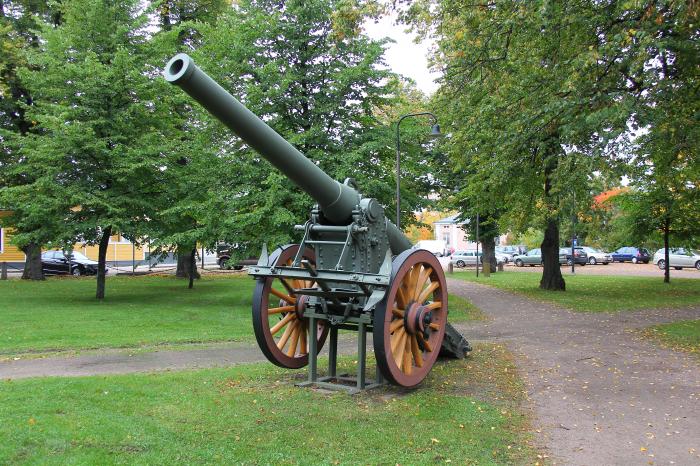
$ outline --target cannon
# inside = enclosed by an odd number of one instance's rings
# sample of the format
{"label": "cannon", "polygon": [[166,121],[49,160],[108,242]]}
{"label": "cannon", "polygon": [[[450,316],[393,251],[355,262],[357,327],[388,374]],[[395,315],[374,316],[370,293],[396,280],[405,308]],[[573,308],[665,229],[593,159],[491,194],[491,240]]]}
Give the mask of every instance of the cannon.
{"label": "cannon", "polygon": [[[285,368],[298,368],[309,365],[309,383],[331,388],[345,387],[349,391],[371,388],[386,381],[405,387],[415,387],[427,376],[440,352],[461,358],[470,350],[468,342],[448,323],[448,295],[444,273],[437,257],[425,250],[412,248],[412,244],[385,215],[384,209],[376,199],[363,197],[352,178],[340,183],[330,177],[201,70],[187,54],[178,54],[169,61],[164,71],[165,79],[183,90],[316,201],[305,224],[295,226],[302,238],[299,244],[284,246],[269,254],[264,244],[259,262],[248,271],[256,280],[252,309],[254,333],[261,350],[272,363]],[[356,377],[336,375],[338,334],[339,328],[358,331],[358,367]],[[369,380],[365,378],[366,334],[371,331],[377,367],[376,379]],[[317,364],[318,352],[329,337],[329,374],[324,377],[318,377]]]}

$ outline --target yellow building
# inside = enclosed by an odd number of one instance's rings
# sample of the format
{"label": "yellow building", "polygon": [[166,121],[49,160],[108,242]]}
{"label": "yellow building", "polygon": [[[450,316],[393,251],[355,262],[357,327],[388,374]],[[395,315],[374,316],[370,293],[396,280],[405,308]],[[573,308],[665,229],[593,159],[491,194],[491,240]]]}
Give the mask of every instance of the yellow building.
{"label": "yellow building", "polygon": [[[107,263],[123,265],[130,264],[133,260],[140,262],[146,259],[146,249],[135,246],[129,241],[120,235],[111,235],[107,251],[106,259]],[[14,263],[19,265],[25,263],[25,255],[21,250],[11,243],[12,232],[10,228],[0,228],[0,262]],[[79,243],[74,245],[73,249],[82,253],[91,259],[98,260],[98,245],[88,245]],[[0,217],[9,215],[8,211],[0,211]]]}
{"label": "yellow building", "polygon": [[[11,229],[0,227],[0,262],[17,263],[23,263],[25,260],[25,254],[10,242],[11,238]],[[10,214],[8,212],[0,211],[0,217],[4,217]]]}

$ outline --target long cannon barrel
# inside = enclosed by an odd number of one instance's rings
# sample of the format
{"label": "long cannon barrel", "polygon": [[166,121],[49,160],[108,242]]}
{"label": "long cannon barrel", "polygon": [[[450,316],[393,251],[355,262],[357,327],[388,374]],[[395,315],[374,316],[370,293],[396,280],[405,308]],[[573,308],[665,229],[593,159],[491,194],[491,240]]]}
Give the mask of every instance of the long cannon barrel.
{"label": "long cannon barrel", "polygon": [[319,205],[326,219],[332,222],[341,224],[346,222],[352,215],[352,211],[359,202],[359,195],[355,190],[334,180],[236,99],[198,67],[187,54],[182,53],[173,57],[166,66],[164,76],[167,81],[180,87],[206,109],[294,182],[299,187],[309,194]]}
{"label": "long cannon barrel", "polygon": [[[338,224],[346,224],[360,200],[359,194],[351,187],[340,183],[330,177],[217,83],[197,66],[187,54],[182,53],[174,56],[168,63],[164,71],[164,76],[167,81],[180,87],[229,128],[313,198],[319,205],[324,216],[328,221]],[[410,241],[392,222],[387,219],[387,233],[392,253],[396,255],[412,247]]]}

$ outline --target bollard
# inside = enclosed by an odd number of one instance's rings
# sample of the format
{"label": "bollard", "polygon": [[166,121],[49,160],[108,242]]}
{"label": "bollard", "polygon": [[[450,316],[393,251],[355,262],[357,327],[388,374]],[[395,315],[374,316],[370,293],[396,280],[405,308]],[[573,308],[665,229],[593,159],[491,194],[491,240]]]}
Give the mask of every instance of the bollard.
{"label": "bollard", "polygon": [[448,264],[448,272],[449,274],[453,274],[454,272],[453,268],[453,264],[451,260],[450,261]]}
{"label": "bollard", "polygon": [[489,277],[490,275],[490,263],[488,262],[486,262],[482,264],[482,272],[485,277]]}
{"label": "bollard", "polygon": [[6,262],[2,262],[1,266],[0,275],[0,280],[7,280],[7,264]]}
{"label": "bollard", "polygon": [[503,262],[499,262],[497,265],[497,271],[499,272],[503,272],[504,270],[504,264]]}

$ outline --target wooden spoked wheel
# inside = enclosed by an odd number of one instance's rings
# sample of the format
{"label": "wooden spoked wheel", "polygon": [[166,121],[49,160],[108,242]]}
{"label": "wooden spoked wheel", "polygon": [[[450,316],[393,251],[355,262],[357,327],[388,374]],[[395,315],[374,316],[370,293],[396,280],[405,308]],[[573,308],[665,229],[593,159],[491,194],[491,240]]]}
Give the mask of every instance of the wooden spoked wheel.
{"label": "wooden spoked wheel", "polygon": [[[300,368],[308,364],[308,344],[309,322],[303,315],[309,297],[295,293],[294,289],[313,288],[317,285],[312,281],[277,278],[258,279],[254,293],[252,313],[255,336],[259,346],[269,361],[281,367],[290,368]],[[273,252],[270,257],[270,264],[291,265],[299,245],[288,245]],[[317,327],[317,347],[320,352],[329,331],[321,320]],[[307,249],[302,257],[315,264],[313,251]]]}
{"label": "wooden spoked wheel", "polygon": [[402,253],[393,260],[390,285],[384,298],[375,309],[373,335],[374,349],[377,363],[384,377],[394,384],[406,387],[416,386],[427,376],[439,354],[444,336],[447,321],[448,297],[445,277],[439,262],[433,254],[424,250],[409,250]]}

